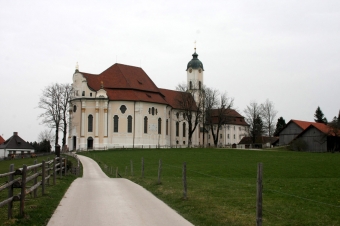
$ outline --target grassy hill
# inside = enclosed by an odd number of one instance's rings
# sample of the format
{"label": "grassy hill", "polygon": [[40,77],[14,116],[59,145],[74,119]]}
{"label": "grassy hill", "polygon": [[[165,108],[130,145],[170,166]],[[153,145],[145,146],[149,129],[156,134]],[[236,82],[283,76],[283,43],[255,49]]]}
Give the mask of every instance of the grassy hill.
{"label": "grassy hill", "polygon": [[[262,161],[264,170],[263,191],[263,225],[340,225],[340,153],[309,153],[293,152],[282,149],[260,151],[225,149],[147,149],[120,150],[83,152],[83,154],[95,159],[109,176],[114,177],[117,166],[120,175],[129,179],[141,185],[161,199],[195,225],[255,225],[256,219],[256,185],[257,163]],[[185,161],[187,165],[188,198],[183,200],[182,166]],[[159,159],[162,159],[162,169],[161,184],[157,184],[158,167]],[[144,158],[145,166],[144,178],[141,177],[141,158]],[[133,175],[131,175],[131,160],[133,164]]]}

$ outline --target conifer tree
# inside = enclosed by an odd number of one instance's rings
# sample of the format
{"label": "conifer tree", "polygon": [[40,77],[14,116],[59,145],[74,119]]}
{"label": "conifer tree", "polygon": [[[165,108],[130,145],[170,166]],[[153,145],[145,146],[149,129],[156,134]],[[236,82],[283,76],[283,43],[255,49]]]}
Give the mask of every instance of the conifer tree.
{"label": "conifer tree", "polygon": [[327,124],[327,120],[325,116],[324,118],[324,115],[320,107],[318,106],[315,112],[314,116],[315,118],[314,117],[315,122],[322,123],[323,123]]}
{"label": "conifer tree", "polygon": [[279,117],[277,122],[276,127],[274,134],[274,136],[278,136],[280,134],[278,134],[286,125],[285,119],[283,117]]}

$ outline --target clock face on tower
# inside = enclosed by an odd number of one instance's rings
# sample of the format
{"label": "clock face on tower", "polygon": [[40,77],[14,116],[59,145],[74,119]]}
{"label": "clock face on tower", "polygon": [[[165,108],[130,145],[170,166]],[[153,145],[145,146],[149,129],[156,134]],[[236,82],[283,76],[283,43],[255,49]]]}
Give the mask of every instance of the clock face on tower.
{"label": "clock face on tower", "polygon": [[201,69],[199,69],[199,73],[201,73]]}
{"label": "clock face on tower", "polygon": [[192,71],[191,67],[189,70],[189,73],[193,72]]}

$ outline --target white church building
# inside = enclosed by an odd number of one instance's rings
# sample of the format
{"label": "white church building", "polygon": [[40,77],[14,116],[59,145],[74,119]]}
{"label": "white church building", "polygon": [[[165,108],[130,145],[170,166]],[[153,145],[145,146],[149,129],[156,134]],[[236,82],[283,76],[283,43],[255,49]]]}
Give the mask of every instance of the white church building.
{"label": "white church building", "polygon": [[[188,126],[186,121],[181,119],[181,115],[176,114],[181,110],[176,97],[179,93],[179,91],[158,88],[144,71],[142,68],[138,67],[125,65],[116,63],[98,75],[81,72],[77,68],[73,76],[73,81],[72,86],[74,91],[70,101],[70,107],[69,114],[70,118],[69,133],[69,138],[68,142],[70,150],[101,149],[105,149],[123,147],[131,148],[132,147],[156,147],[173,146],[184,147],[188,145]],[[203,87],[203,75],[204,71],[202,62],[198,59],[198,55],[195,50],[192,58],[187,65],[187,79],[188,87]],[[198,128],[195,131],[192,137],[192,146],[196,146],[204,144],[208,144],[209,136],[205,136],[206,140],[203,143],[203,136],[199,133],[204,130]],[[236,139],[232,140],[236,145],[241,138],[238,134]],[[223,142],[228,143],[227,139]],[[232,138],[236,137],[230,134]],[[224,137],[228,137],[225,133]]]}

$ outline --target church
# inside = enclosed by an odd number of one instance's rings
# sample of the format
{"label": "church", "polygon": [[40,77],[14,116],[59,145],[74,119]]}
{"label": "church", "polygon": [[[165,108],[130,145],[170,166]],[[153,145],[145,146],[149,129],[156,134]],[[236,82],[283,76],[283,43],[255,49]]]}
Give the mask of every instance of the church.
{"label": "church", "polygon": [[[73,76],[73,93],[70,101],[69,118],[69,138],[68,142],[70,150],[102,149],[119,148],[123,147],[128,148],[136,148],[175,147],[186,147],[188,144],[188,126],[186,121],[181,118],[181,108],[176,97],[181,91],[158,88],[142,68],[116,63],[98,75],[79,71],[78,66]],[[203,74],[204,72],[203,63],[198,59],[196,48],[192,58],[187,65],[187,83],[189,90],[193,87],[203,88]],[[199,126],[194,132],[192,136],[192,146],[196,146],[210,143],[210,136],[202,136],[203,129]],[[229,136],[234,138],[234,142],[227,141],[227,134],[224,134],[223,145],[237,143],[241,139],[241,135],[236,135],[228,134],[229,139]]]}

